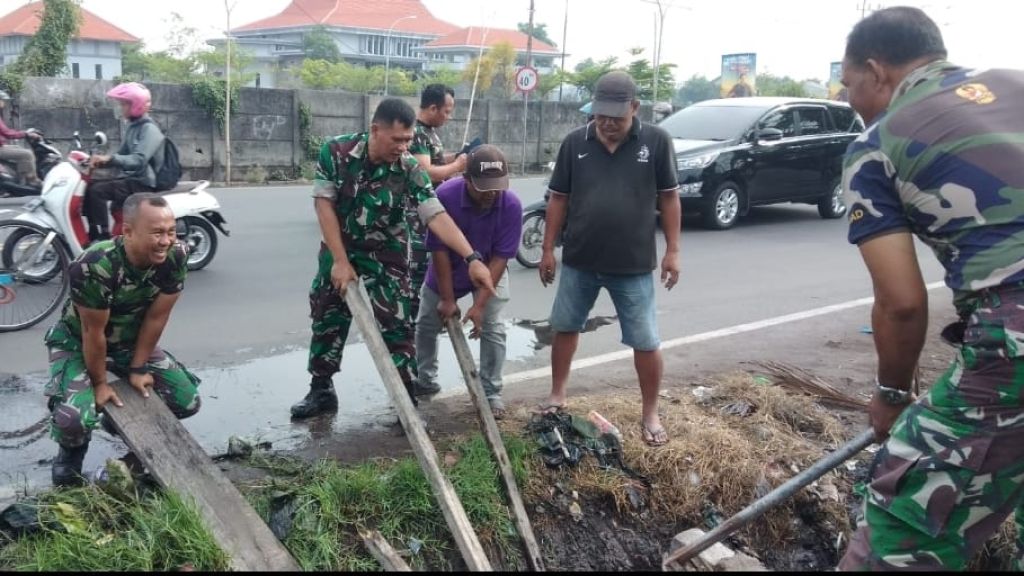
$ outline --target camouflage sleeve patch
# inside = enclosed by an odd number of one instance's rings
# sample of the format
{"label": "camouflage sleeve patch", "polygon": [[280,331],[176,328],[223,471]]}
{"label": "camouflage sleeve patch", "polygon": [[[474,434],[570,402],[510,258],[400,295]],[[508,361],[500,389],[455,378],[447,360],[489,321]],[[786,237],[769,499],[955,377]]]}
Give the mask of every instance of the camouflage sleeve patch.
{"label": "camouflage sleeve patch", "polygon": [[315,174],[313,186],[313,197],[334,200],[337,196],[337,169],[334,154],[334,141],[329,141],[324,143],[321,147]]}
{"label": "camouflage sleeve patch", "polygon": [[422,127],[417,124],[415,130],[414,137],[409,148],[409,154],[416,156],[431,156],[431,151],[430,142]]}
{"label": "camouflage sleeve patch", "polygon": [[68,274],[69,279],[70,297],[74,305],[84,308],[98,310],[108,310],[111,306],[113,293],[112,288],[114,267],[104,252],[87,252],[70,266]]}
{"label": "camouflage sleeve patch", "polygon": [[880,149],[862,138],[852,144],[844,161],[843,179],[844,197],[848,207],[849,229],[848,239],[851,244],[857,244],[878,235],[899,230],[908,230],[910,226],[897,187],[895,166],[887,155]]}

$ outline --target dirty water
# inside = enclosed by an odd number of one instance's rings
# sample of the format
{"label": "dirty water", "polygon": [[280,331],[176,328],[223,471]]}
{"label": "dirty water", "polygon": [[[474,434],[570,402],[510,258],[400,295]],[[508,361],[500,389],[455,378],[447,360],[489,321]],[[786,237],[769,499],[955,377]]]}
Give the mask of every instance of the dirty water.
{"label": "dirty water", "polygon": [[[397,422],[397,413],[392,407],[368,350],[363,343],[352,341],[346,348],[341,371],[334,380],[339,399],[339,409],[336,415],[299,422],[290,421],[289,407],[307,392],[307,349],[294,349],[224,367],[192,368],[201,379],[202,409],[196,416],[185,421],[186,427],[208,454],[225,454],[229,437],[236,435],[272,444],[274,450],[314,450],[327,441],[351,431],[389,428]],[[49,468],[57,448],[48,435],[45,401],[42,395],[46,374],[20,376],[0,374],[0,504],[21,494],[49,486]],[[506,321],[507,343],[506,373],[537,363],[538,352],[549,346],[553,335],[547,322]],[[465,394],[465,386],[447,335],[442,335],[439,345],[439,381],[442,391],[433,398],[440,399]],[[125,455],[126,449],[122,442],[99,430],[94,433],[83,471],[90,473],[100,467],[106,459]],[[594,318],[588,322],[587,332],[615,322],[611,318]],[[478,362],[479,345],[471,340],[470,347]]]}

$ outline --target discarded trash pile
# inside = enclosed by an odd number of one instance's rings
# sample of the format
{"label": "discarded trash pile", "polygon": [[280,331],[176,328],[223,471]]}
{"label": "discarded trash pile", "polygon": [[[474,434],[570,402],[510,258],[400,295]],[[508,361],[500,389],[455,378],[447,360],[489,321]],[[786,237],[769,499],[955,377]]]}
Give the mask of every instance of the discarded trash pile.
{"label": "discarded trash pile", "polygon": [[[606,500],[622,515],[657,519],[659,524],[711,528],[797,473],[845,440],[842,425],[811,397],[797,395],[765,379],[756,380],[748,374],[732,374],[716,380],[713,386],[682,388],[663,393],[661,405],[662,422],[671,439],[668,445],[654,450],[643,444],[637,396],[573,398],[573,405],[596,410],[621,430],[621,449],[614,435],[606,434],[593,438],[593,425],[588,418],[567,414],[526,422],[526,429],[539,440],[541,454],[549,466],[559,462],[558,443],[547,430],[556,422],[569,454],[561,459],[575,466],[542,474],[538,471],[529,480],[528,499],[551,506],[572,517],[587,514],[586,503]],[[795,545],[811,530],[830,543],[833,562],[838,537],[846,538],[851,527],[846,503],[853,486],[852,471],[844,467],[830,474],[740,534],[753,552],[771,565],[770,558],[778,555],[780,541]],[[558,483],[580,493],[579,500],[560,497]],[[504,425],[510,431],[525,424],[508,420]],[[783,561],[771,568],[791,567]]]}

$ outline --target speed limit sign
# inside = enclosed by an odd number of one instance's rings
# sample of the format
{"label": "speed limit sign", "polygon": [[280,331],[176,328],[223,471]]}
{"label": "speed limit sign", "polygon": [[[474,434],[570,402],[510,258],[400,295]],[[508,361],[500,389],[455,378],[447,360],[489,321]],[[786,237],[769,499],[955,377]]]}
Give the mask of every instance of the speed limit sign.
{"label": "speed limit sign", "polygon": [[533,91],[537,88],[539,81],[539,76],[538,72],[534,67],[525,66],[518,69],[515,79],[517,91],[528,93]]}

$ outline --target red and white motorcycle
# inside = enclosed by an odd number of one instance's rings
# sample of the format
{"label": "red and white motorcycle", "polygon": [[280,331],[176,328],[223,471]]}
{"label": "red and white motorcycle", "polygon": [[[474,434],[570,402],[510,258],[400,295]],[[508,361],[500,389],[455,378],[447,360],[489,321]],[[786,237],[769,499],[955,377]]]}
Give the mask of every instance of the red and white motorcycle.
{"label": "red and white motorcycle", "polygon": [[[30,200],[12,220],[34,225],[57,233],[62,248],[66,249],[72,259],[78,256],[89,241],[82,214],[85,191],[91,177],[89,165],[90,154],[83,151],[79,135],[75,132],[75,150],[69,153],[67,159],[50,170],[44,181],[40,197]],[[190,270],[200,270],[212,262],[218,247],[217,229],[227,237],[226,222],[220,213],[220,204],[208,190],[209,181],[183,182],[173,189],[159,193],[168,203],[176,219],[178,236],[188,249],[188,266]],[[95,136],[94,149],[102,148],[108,142],[105,133],[97,132]],[[117,236],[121,231],[121,214],[115,211],[112,232]]]}
{"label": "red and white motorcycle", "polygon": [[[43,183],[41,196],[30,200],[11,216],[4,214],[0,219],[0,332],[23,329],[39,322],[59,306],[67,289],[65,270],[69,262],[81,254],[88,243],[88,236],[82,213],[85,191],[91,177],[90,154],[82,150],[79,134],[75,132],[75,148],[65,160],[50,170]],[[187,246],[189,270],[201,270],[213,260],[218,246],[217,230],[228,236],[218,200],[207,191],[209,181],[181,182],[175,189],[159,193],[167,200],[176,220],[178,238]],[[106,146],[107,138],[103,132],[96,132],[93,151]],[[116,235],[121,233],[121,213],[113,213],[114,225],[111,232]],[[54,289],[43,292],[47,286]]]}

